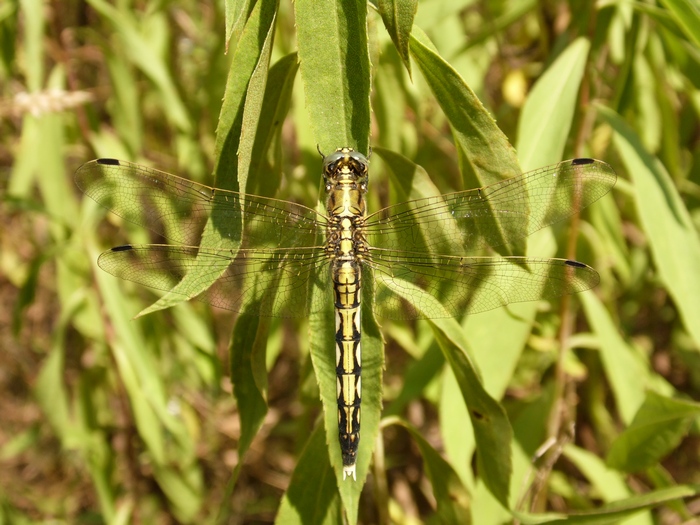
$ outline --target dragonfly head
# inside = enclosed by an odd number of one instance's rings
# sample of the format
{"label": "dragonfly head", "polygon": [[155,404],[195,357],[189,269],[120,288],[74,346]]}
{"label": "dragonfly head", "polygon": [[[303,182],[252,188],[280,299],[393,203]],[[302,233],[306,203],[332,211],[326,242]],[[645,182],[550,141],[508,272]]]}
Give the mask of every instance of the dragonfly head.
{"label": "dragonfly head", "polygon": [[323,173],[326,191],[330,192],[335,189],[341,189],[349,187],[353,189],[358,189],[363,192],[367,190],[368,170],[369,161],[367,157],[351,148],[346,147],[339,148],[334,152],[324,157],[323,164]]}

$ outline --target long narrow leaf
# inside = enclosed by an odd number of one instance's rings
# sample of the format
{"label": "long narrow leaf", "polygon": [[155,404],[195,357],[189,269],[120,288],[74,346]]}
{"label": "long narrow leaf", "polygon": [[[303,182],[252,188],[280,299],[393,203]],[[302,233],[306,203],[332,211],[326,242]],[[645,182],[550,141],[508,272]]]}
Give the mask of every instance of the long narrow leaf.
{"label": "long narrow leaf", "polygon": [[686,207],[668,174],[658,160],[647,152],[638,136],[617,114],[607,108],[599,107],[600,113],[615,131],[614,143],[619,152],[633,183],[638,212],[642,226],[646,232],[651,250],[660,276],[678,308],[686,329],[700,346],[700,324],[698,316],[700,309],[700,274],[697,270],[700,266],[700,238]]}
{"label": "long narrow leaf", "polygon": [[317,142],[321,150],[327,154],[340,147],[352,147],[367,155],[369,145],[370,107],[369,103],[370,73],[367,33],[367,3],[359,0],[338,1],[330,0],[299,0],[294,2],[296,18],[299,61],[307,110]]}

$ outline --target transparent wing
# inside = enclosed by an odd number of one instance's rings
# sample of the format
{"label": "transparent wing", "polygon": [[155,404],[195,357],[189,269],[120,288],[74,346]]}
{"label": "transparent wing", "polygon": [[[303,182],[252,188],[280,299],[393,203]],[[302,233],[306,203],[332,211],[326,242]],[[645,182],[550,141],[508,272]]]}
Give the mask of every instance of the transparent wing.
{"label": "transparent wing", "polygon": [[[112,275],[153,288],[197,299],[217,307],[240,312],[246,307],[255,304],[260,315],[280,317],[304,317],[324,304],[310,304],[310,285],[319,282],[330,287],[328,272],[327,256],[322,248],[258,250],[238,250],[235,255],[229,250],[219,250],[185,246],[159,245],[124,245],[102,253],[98,260],[98,265]],[[215,280],[214,284],[198,296],[202,282],[208,283]],[[189,274],[195,275],[195,279],[182,280]],[[218,269],[226,265],[223,273]]]}
{"label": "transparent wing", "polygon": [[597,285],[600,280],[597,272],[585,264],[565,259],[539,259],[520,257],[470,257],[434,256],[391,250],[373,249],[366,262],[373,270],[376,287],[375,312],[381,317],[399,320],[421,318],[461,317],[465,314],[473,314],[497,308],[511,303],[555,298],[589,289]]}
{"label": "transparent wing", "polygon": [[390,206],[368,216],[364,230],[370,245],[383,248],[433,252],[454,255],[470,253],[488,246],[496,246],[512,244],[540,229],[568,217],[597,200],[610,191],[616,181],[616,174],[608,164],[598,160],[581,158],[566,161],[517,176],[482,188],[415,200]]}
{"label": "transparent wing", "polygon": [[211,217],[215,227],[225,236],[237,239],[243,238],[247,247],[278,248],[312,246],[317,244],[317,235],[325,235],[326,218],[310,208],[291,202],[208,187],[158,170],[115,159],[99,159],[83,164],[75,174],[75,182],[83,192],[104,207],[127,220],[145,227],[173,242],[192,246],[200,244],[203,227],[207,218]]}

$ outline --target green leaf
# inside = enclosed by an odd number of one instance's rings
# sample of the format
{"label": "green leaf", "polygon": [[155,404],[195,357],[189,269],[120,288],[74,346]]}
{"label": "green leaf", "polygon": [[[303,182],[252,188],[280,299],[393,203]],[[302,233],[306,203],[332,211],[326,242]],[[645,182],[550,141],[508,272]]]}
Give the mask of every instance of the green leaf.
{"label": "green leaf", "polygon": [[[240,437],[238,445],[238,461],[227,484],[224,500],[229,499],[235,488],[245,460],[245,456],[267,413],[267,380],[266,353],[272,319],[263,313],[259,304],[251,302],[237,319],[229,346],[231,382],[233,386],[233,394],[237,401],[241,427]],[[217,521],[224,522],[231,514],[229,506],[222,506]]]}
{"label": "green leaf", "polygon": [[610,502],[623,499],[631,495],[630,489],[626,486],[624,476],[620,473],[610,468],[596,455],[584,449],[582,449],[570,444],[564,447],[563,455],[576,466],[595,488],[602,499],[606,502]]}
{"label": "green leaf", "polygon": [[[442,377],[439,404],[440,430],[444,444],[445,453],[464,485],[473,493],[476,483],[472,463],[476,445],[473,428],[469,414],[469,410],[462,396],[459,384],[451,367],[444,367],[444,372]],[[474,496],[474,504],[477,508],[484,501],[478,502]],[[441,352],[440,356],[444,363],[444,357]],[[489,497],[493,499],[491,495],[487,493]]]}
{"label": "green leaf", "polygon": [[370,68],[367,33],[367,3],[360,0],[335,1],[331,0],[298,0],[294,2],[296,19],[298,50],[306,107],[317,142],[321,150],[326,154],[340,147],[352,147],[367,155],[369,146],[370,106]]}
{"label": "green leaf", "polygon": [[697,314],[700,310],[700,274],[697,270],[700,266],[700,238],[686,207],[671,179],[661,163],[644,149],[640,139],[618,114],[599,105],[599,114],[612,126],[614,133],[613,140],[632,180],[638,213],[660,276],[678,308],[685,327],[699,346],[700,344],[700,325],[697,321]]}
{"label": "green leaf", "polygon": [[[411,107],[408,83],[405,79],[402,60],[392,42],[386,42],[380,51],[380,56],[375,68],[372,86],[372,108],[376,126],[375,134],[381,137],[380,143],[389,150],[401,151],[402,143],[414,143],[418,129],[404,118],[406,109]],[[373,147],[377,145],[379,141],[375,140]],[[414,146],[410,146],[406,149],[411,150]]]}
{"label": "green leaf", "polygon": [[430,481],[437,506],[436,516],[441,523],[462,524],[471,524],[471,517],[469,512],[470,496],[456,472],[423,437],[418,430],[407,422],[397,417],[393,417],[384,420],[382,426],[386,427],[393,424],[402,426],[408,430],[419,449],[423,458],[425,471]]}
{"label": "green leaf", "polygon": [[[383,148],[378,147],[373,149],[373,153],[377,153],[387,165],[392,182],[398,191],[399,201],[404,201],[428,197],[436,197],[442,194],[422,167],[414,163],[406,157]],[[419,224],[424,239],[431,235],[440,235],[444,238],[449,238],[450,233],[441,229],[449,230],[451,225],[446,221],[438,224],[432,223],[428,225]]]}
{"label": "green leaf", "polygon": [[327,445],[324,438],[325,434],[322,425],[317,425],[305,446],[281,503],[275,522],[277,524],[289,525],[300,524],[308,525],[323,524],[332,525],[342,522],[340,503],[336,489],[336,478],[328,460]]}
{"label": "green leaf", "polygon": [[439,196],[441,193],[430,178],[423,168],[406,157],[387,149],[379,147],[375,147],[372,152],[378,154],[387,165],[391,179],[398,191],[399,200],[403,201],[434,196]]}
{"label": "green leaf", "polygon": [[628,472],[637,472],[653,465],[658,462],[675,448],[687,433],[691,423],[700,413],[700,404],[661,396],[652,391],[650,391],[629,427],[615,440],[607,457],[607,462],[611,467]]}
{"label": "green leaf", "polygon": [[[298,68],[297,53],[291,53],[277,61],[270,69],[265,88],[265,92],[249,169],[250,176],[248,191],[253,194],[265,196],[274,196],[280,184],[281,172],[281,137],[282,125],[289,110],[294,83]],[[275,142],[274,152],[270,154],[273,160],[269,161],[267,155]]]}
{"label": "green leaf", "polygon": [[132,322],[128,313],[128,302],[123,295],[118,282],[110,276],[98,271],[96,277],[103,299],[105,309],[117,335],[111,343],[111,348],[120,378],[131,402],[133,414],[139,435],[146,445],[155,462],[161,465],[165,460],[165,447],[161,430],[157,424],[156,414],[167,413],[165,397],[162,384],[158,380],[159,375],[156,367],[149,357],[150,353],[145,350],[146,344],[136,324]]}
{"label": "green leaf", "polygon": [[436,338],[455,375],[465,402],[469,410],[470,419],[474,430],[477,452],[477,474],[490,491],[503,506],[508,506],[509,485],[512,468],[510,449],[513,433],[504,408],[486,392],[466,351],[466,344],[455,342],[461,339],[461,331],[458,324],[451,319],[434,321]]}
{"label": "green leaf", "polygon": [[675,487],[662,489],[620,500],[589,511],[572,513],[568,515],[560,513],[552,513],[534,514],[522,512],[514,512],[513,515],[522,523],[528,525],[555,524],[570,525],[596,524],[596,525],[620,523],[621,520],[643,510],[650,509],[679,499],[696,495],[700,492],[700,485],[680,485]]}
{"label": "green leaf", "polygon": [[190,472],[184,472],[178,469],[156,465],[154,469],[154,476],[161,488],[172,504],[173,511],[178,520],[186,523],[193,522],[202,505],[202,480],[196,473],[193,480]]}
{"label": "green leaf", "polygon": [[617,327],[602,303],[594,293],[588,292],[579,296],[585,311],[587,319],[600,342],[600,355],[607,378],[610,383],[615,400],[622,419],[627,425],[631,422],[635,414],[644,401],[645,393],[650,381],[649,372],[641,361],[634,356],[634,351],[621,336]]}
{"label": "green leaf", "polygon": [[578,95],[590,44],[586,38],[581,37],[574,41],[565,50],[537,81],[527,98],[518,123],[518,137],[517,148],[523,169],[528,170],[558,162],[562,158],[577,105]]}
{"label": "green leaf", "polygon": [[[115,52],[108,50],[105,54],[105,58],[114,90],[115,108],[111,113],[116,131],[119,136],[123,137],[131,154],[128,158],[141,151],[143,146],[144,126],[143,122],[144,118],[139,100],[140,95],[138,87],[137,71]],[[116,151],[110,151],[109,156],[115,156]]]}
{"label": "green leaf", "polygon": [[253,6],[254,0],[225,0],[225,24],[226,28],[225,39],[225,45],[226,53],[228,53],[231,40],[233,40],[233,50],[236,48],[242,31]]}
{"label": "green leaf", "polygon": [[[255,7],[249,18],[238,45],[231,66],[217,130],[215,175],[217,188],[245,192],[257,124],[260,116],[262,99],[269,64],[277,4],[276,0],[261,0]],[[140,312],[139,316],[170,307],[195,296],[208,288],[228,267],[228,260],[222,259],[218,273],[211,268],[206,273],[207,277],[193,273],[188,274],[168,293],[152,305]],[[200,246],[238,250],[242,225],[221,218],[215,207],[205,226]],[[243,134],[244,122],[252,130]]]}
{"label": "green leaf", "polygon": [[116,8],[103,0],[88,0],[89,4],[102,15],[104,19],[112,23],[115,30],[123,42],[124,48],[130,59],[158,88],[162,97],[162,104],[164,112],[173,123],[184,133],[191,133],[192,125],[186,108],[179,94],[170,71],[161,54],[157,52],[157,47],[153,45],[148,32],[142,29],[134,13]]}
{"label": "green leaf", "polygon": [[266,350],[271,318],[259,316],[259,305],[251,304],[248,309],[249,313],[242,313],[237,320],[229,347],[231,381],[234,388],[234,396],[237,400],[241,424],[241,433],[238,449],[240,459],[238,465],[242,465],[244,456],[260,426],[267,412],[267,385]]}
{"label": "green leaf", "polygon": [[425,34],[416,25],[411,33],[410,52],[450,123],[455,140],[462,156],[462,173],[466,180],[477,182],[476,186],[483,186],[520,173],[516,155],[514,150],[501,130],[473,92],[460,76],[436,51]]}
{"label": "green leaf", "polygon": [[[257,71],[258,85],[265,86],[267,71],[265,64],[269,64],[277,7],[277,0],[261,0],[256,4],[247,21],[229,69],[225,93],[217,128],[215,150],[215,173],[217,187],[232,190],[247,191],[238,179],[238,150],[240,145],[244,114],[246,110],[259,113],[259,99],[257,95],[252,100],[248,100],[250,82]],[[247,104],[252,104],[256,110],[246,108]]]}
{"label": "green leaf", "polygon": [[[452,369],[459,385],[462,395],[468,407],[477,446],[477,470],[480,478],[503,506],[507,507],[511,467],[510,449],[512,438],[512,430],[504,409],[484,390],[477,371],[469,358],[463,332],[458,323],[445,312],[444,318],[430,320],[435,337]],[[410,283],[396,279],[389,281],[381,280],[382,284],[411,304],[421,314],[423,306],[431,312],[439,312],[443,306],[432,296]]]}
{"label": "green leaf", "polygon": [[246,89],[245,100],[241,125],[239,142],[237,150],[238,160],[238,187],[247,192],[248,186],[249,172],[251,165],[255,141],[259,133],[264,135],[266,130],[259,130],[260,118],[263,111],[263,106],[270,63],[275,24],[275,18],[273,17],[268,28],[266,37],[260,50],[259,59],[253,71]]}
{"label": "green leaf", "polygon": [[410,35],[418,4],[417,0],[378,0],[378,8],[384,24],[409,74],[411,73],[409,50]]}
{"label": "green leaf", "polygon": [[27,87],[31,92],[35,92],[39,90],[43,87],[45,70],[44,26],[46,21],[45,14],[44,5],[41,0],[26,0],[21,3],[23,18],[26,22],[23,32],[24,42],[23,54],[25,55],[25,68]]}
{"label": "green leaf", "polygon": [[660,0],[667,7],[678,24],[689,38],[693,41],[696,46],[700,46],[700,7],[696,0]]}
{"label": "green leaf", "polygon": [[[478,187],[490,184],[521,173],[515,152],[506,137],[469,87],[455,70],[443,59],[439,56],[425,34],[416,26],[411,34],[410,51],[439,104],[449,121],[458,151],[461,172],[466,184]],[[507,255],[524,251],[525,240],[516,246],[501,243],[497,249],[500,254]]]}
{"label": "green leaf", "polygon": [[437,345],[434,342],[420,359],[410,364],[403,377],[403,384],[400,392],[384,410],[384,415],[387,416],[400,414],[409,402],[419,398],[428,384],[436,377],[444,366],[445,360]]}
{"label": "green leaf", "polygon": [[[563,456],[573,464],[590,482],[594,490],[595,497],[599,497],[606,503],[611,503],[633,496],[634,492],[625,484],[625,475],[608,467],[601,458],[591,452],[569,444],[564,447]],[[654,522],[649,511],[625,519],[625,525],[650,525]]]}
{"label": "green leaf", "polygon": [[60,345],[56,345],[42,364],[41,370],[37,377],[34,389],[34,394],[46,417],[47,421],[62,440],[66,440],[70,436],[71,422],[69,415],[69,401],[66,386],[63,380],[65,361],[65,349]]}

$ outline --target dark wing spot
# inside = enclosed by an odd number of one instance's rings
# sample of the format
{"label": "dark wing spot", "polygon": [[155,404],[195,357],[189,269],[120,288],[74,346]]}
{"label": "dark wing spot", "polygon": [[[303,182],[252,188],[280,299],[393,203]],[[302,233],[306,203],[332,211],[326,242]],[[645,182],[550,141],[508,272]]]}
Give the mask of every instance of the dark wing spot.
{"label": "dark wing spot", "polygon": [[594,159],[590,158],[576,158],[572,160],[572,165],[580,165],[591,164],[595,162]]}
{"label": "dark wing spot", "polygon": [[586,268],[587,266],[586,264],[573,260],[566,260],[565,263],[567,265],[578,268]]}
{"label": "dark wing spot", "polygon": [[111,249],[110,251],[117,252],[121,251],[125,251],[132,250],[133,248],[133,246],[129,244],[126,245],[118,246]]}
{"label": "dark wing spot", "polygon": [[108,158],[101,158],[96,160],[97,164],[108,165],[120,165],[120,161],[116,159]]}

